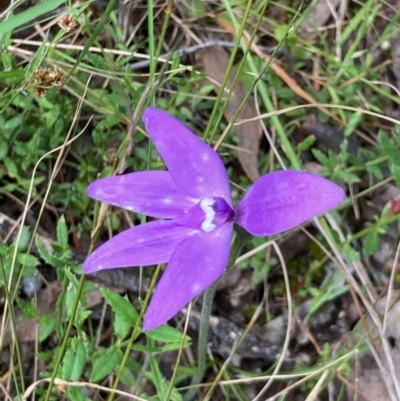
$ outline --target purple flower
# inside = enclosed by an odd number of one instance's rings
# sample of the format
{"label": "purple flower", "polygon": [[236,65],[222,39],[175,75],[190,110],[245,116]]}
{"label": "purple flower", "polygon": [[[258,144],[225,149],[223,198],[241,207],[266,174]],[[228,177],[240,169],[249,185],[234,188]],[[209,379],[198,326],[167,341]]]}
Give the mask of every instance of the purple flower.
{"label": "purple flower", "polygon": [[296,171],[279,171],[263,176],[252,185],[235,209],[232,204],[229,182],[225,168],[218,154],[180,122],[165,112],[149,107],[145,112],[143,118],[147,131],[167,166],[168,171],[147,171],[103,178],[92,183],[87,190],[88,195],[98,200],[145,215],[163,219],[136,226],[117,235],[95,250],[84,262],[84,272],[88,273],[111,268],[154,265],[169,262],[157,286],[144,318],[144,330],[151,330],[166,322],[189,302],[220,277],[227,266],[234,222],[253,235],[266,236],[289,230],[343,202],[344,192],[340,187],[325,179],[308,173]]}

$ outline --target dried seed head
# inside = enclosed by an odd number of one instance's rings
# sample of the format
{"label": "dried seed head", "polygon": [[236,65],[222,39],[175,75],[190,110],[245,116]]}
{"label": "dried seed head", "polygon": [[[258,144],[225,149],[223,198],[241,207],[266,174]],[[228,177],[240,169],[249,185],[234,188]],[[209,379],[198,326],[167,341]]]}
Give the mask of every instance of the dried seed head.
{"label": "dried seed head", "polygon": [[64,14],[57,19],[57,23],[59,27],[67,32],[72,31],[70,30],[74,29],[77,24],[75,19],[73,15],[69,14]]}
{"label": "dried seed head", "polygon": [[43,97],[47,95],[48,91],[48,87],[54,86],[60,88],[61,88],[65,81],[65,77],[62,71],[55,69],[41,67],[32,75],[35,81],[34,86],[34,92],[37,97]]}
{"label": "dried seed head", "polygon": [[58,87],[60,87],[64,84],[65,78],[64,74],[60,71],[61,70],[56,69],[54,70],[53,70],[49,73],[50,85]]}
{"label": "dried seed head", "polygon": [[45,68],[41,67],[34,73],[33,77],[35,80],[37,85],[40,86],[55,86],[59,87],[62,86],[65,80],[65,76],[64,75],[60,70],[56,69]]}
{"label": "dried seed head", "polygon": [[43,97],[47,95],[48,91],[46,88],[38,87],[37,86],[34,90],[35,96],[38,97]]}
{"label": "dried seed head", "polygon": [[37,85],[45,85],[45,86],[49,85],[49,79],[48,77],[49,73],[51,70],[47,68],[40,67],[33,75],[34,80],[35,80]]}

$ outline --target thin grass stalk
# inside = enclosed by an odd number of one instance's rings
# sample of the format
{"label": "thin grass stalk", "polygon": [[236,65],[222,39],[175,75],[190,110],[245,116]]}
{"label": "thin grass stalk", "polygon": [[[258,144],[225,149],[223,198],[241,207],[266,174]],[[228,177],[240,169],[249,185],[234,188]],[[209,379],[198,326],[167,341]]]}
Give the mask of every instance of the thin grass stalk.
{"label": "thin grass stalk", "polygon": [[229,365],[237,350],[238,349],[248,333],[254,322],[257,319],[261,312],[264,303],[263,300],[257,308],[250,322],[247,326],[246,329],[240,337],[241,338],[236,338],[233,345],[230,353],[228,357],[225,361],[222,366],[219,370],[217,374],[202,401],[209,401],[212,394],[217,384],[220,384],[220,380],[225,374],[226,376],[227,368]]}
{"label": "thin grass stalk", "polygon": [[350,106],[333,104],[324,103],[320,104],[315,104],[312,103],[308,104],[287,107],[279,110],[269,111],[260,115],[250,119],[237,121],[232,125],[240,125],[247,122],[254,121],[263,118],[267,118],[276,116],[303,108],[325,108],[342,109],[357,112],[363,113],[363,114],[379,118],[397,125],[400,125],[400,120],[382,114],[359,108]]}
{"label": "thin grass stalk", "polygon": [[172,377],[171,377],[166,396],[166,399],[169,400],[173,390],[174,383],[178,370],[178,368],[182,355],[187,332],[192,303],[190,303],[188,309],[187,316],[185,322],[181,344],[182,345],[179,349]]}
{"label": "thin grass stalk", "polygon": [[[241,60],[237,69],[227,96],[222,107],[222,111],[217,117],[217,121],[213,124],[214,128],[210,135],[210,142],[213,140],[214,136],[222,118],[223,112],[226,108],[230,100],[237,82],[238,81],[247,57],[248,53],[250,52],[251,46],[254,40],[257,33],[262,20],[262,15],[264,15],[267,5],[268,7],[269,0],[265,1],[262,9],[260,13],[260,17],[257,21],[256,25],[253,30],[249,43],[245,47],[243,56]],[[238,31],[239,32],[238,36],[239,40],[238,46],[240,46],[242,36],[244,32],[243,22]],[[235,114],[232,120],[233,122],[236,117],[240,112],[245,105],[245,101],[242,101]],[[247,21],[248,16],[251,10],[251,6],[248,6],[245,11],[242,21]],[[225,0],[225,4],[226,8],[230,13],[233,20],[234,20],[234,16],[230,7],[230,3]],[[248,94],[244,97],[247,101]],[[225,86],[221,86],[221,90],[225,88]],[[228,71],[230,72],[230,68]]]}
{"label": "thin grass stalk", "polygon": [[[213,136],[216,128],[218,124],[214,122],[218,109],[220,103],[226,87],[229,77],[230,72],[233,66],[234,60],[239,47],[242,35],[243,35],[248,16],[251,10],[252,0],[248,0],[244,15],[231,53],[226,71],[223,79],[210,117],[206,128],[203,136],[204,140],[211,142]],[[230,87],[228,99],[233,89],[233,85],[231,89]],[[214,126],[214,130],[210,133],[211,127]]]}
{"label": "thin grass stalk", "polygon": [[[323,361],[317,368],[313,367],[311,368],[309,367],[304,371],[293,373],[286,374],[282,374],[278,376],[274,376],[269,374],[263,374],[260,376],[227,380],[221,381],[220,384],[224,386],[235,384],[249,384],[261,382],[269,379],[273,378],[277,380],[292,380],[300,377],[308,380],[316,375],[320,375],[322,373],[327,369],[334,369],[338,371],[343,367],[347,365],[352,358],[359,354],[359,350],[356,348],[341,356],[336,359],[332,360],[332,358],[327,361]],[[297,386],[297,382],[290,386],[290,388],[293,388]],[[288,387],[281,391],[283,392],[288,391],[289,387]],[[203,387],[207,387],[208,385],[204,383]]]}
{"label": "thin grass stalk", "polygon": [[[253,73],[257,74],[257,77],[252,84],[242,102],[247,101],[253,90],[259,82],[261,78],[268,69],[270,64],[272,61],[274,56],[278,50],[283,44],[296,20],[300,14],[304,4],[304,0],[303,0],[299,6],[291,22],[284,38],[279,44],[264,68],[261,73],[258,73],[253,57],[249,54],[248,61],[251,69]],[[275,125],[278,136],[282,144],[282,147],[293,168],[300,170],[301,168],[301,163],[294,150],[287,136],[279,119],[274,116],[270,118],[272,122]],[[266,87],[265,84],[259,84],[258,88],[261,98],[267,110],[273,114],[274,107],[271,100]],[[238,111],[231,120],[234,122],[237,117]]]}
{"label": "thin grass stalk", "polygon": [[101,32],[105,26],[109,16],[114,9],[116,4],[118,0],[110,0],[104,12],[94,30],[87,41],[82,51],[79,55],[78,58],[67,76],[65,81],[74,73],[75,69],[79,66],[80,62],[84,59],[89,49],[94,43]]}
{"label": "thin grass stalk", "polygon": [[154,80],[155,70],[156,65],[155,60],[155,49],[154,26],[154,14],[153,12],[154,4],[153,0],[148,0],[148,19],[147,17],[148,22],[149,50],[150,61],[149,72],[149,77],[148,81],[150,85]]}
{"label": "thin grass stalk", "polygon": [[155,61],[156,59],[157,61],[161,54],[163,44],[168,26],[171,15],[172,10],[174,5],[174,1],[172,0],[168,0],[168,4],[167,4],[165,12],[165,16],[162,27],[161,34],[160,34],[157,46],[154,57]]}
{"label": "thin grass stalk", "polygon": [[[269,0],[264,2],[264,3],[262,8],[260,12],[260,18],[258,19],[248,42],[247,45],[244,45],[244,53],[242,58],[236,71],[235,77],[234,77],[231,88],[229,88],[229,92],[223,105],[221,110],[225,110],[230,100],[233,91],[237,81],[238,81],[247,57],[250,52],[252,43],[253,43],[258,31],[262,21],[262,17],[265,13],[267,7],[269,3]],[[253,92],[250,90],[246,93],[244,98],[234,114],[229,124],[235,121],[250,96],[250,94]],[[222,112],[214,125],[214,129],[211,134],[211,138],[210,140],[211,142],[222,118]],[[235,21],[234,16],[229,3],[225,1],[227,9],[233,21]],[[279,49],[283,40],[276,48],[271,56],[270,62],[267,63],[266,69],[269,65],[272,60]],[[247,19],[248,15],[244,18]],[[239,37],[242,38],[241,34]]]}
{"label": "thin grass stalk", "polygon": [[281,264],[285,285],[286,294],[287,298],[287,328],[285,337],[282,348],[281,354],[272,373],[270,380],[266,383],[258,395],[254,399],[253,401],[261,401],[264,395],[271,386],[284,362],[289,346],[291,336],[292,324],[292,316],[293,312],[292,303],[291,290],[289,276],[286,265],[285,261],[279,247],[275,241],[271,241],[271,243],[274,248],[279,260]]}

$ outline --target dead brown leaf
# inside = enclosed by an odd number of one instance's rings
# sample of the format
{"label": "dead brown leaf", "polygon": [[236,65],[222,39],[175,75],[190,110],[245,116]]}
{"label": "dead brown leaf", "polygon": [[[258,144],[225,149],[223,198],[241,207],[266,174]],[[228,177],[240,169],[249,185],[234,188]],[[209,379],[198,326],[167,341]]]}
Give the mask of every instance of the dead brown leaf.
{"label": "dead brown leaf", "polygon": [[[45,288],[37,292],[37,310],[40,315],[49,315],[54,312],[57,299],[62,289],[62,282],[52,282]],[[17,307],[15,311],[17,338],[20,343],[24,343],[33,341],[36,339],[38,331],[38,324],[36,320],[32,318],[30,319],[22,319],[23,312]],[[3,346],[7,346],[12,343],[12,332],[9,324],[6,329]],[[0,332],[0,337],[4,334]]]}
{"label": "dead brown leaf", "polygon": [[299,27],[298,33],[299,31],[300,36],[307,37],[311,36],[315,33],[315,29],[323,27],[326,23],[332,16],[332,11],[336,9],[340,5],[340,0],[320,0],[311,10],[306,19],[302,23]]}
{"label": "dead brown leaf", "polygon": [[396,79],[398,86],[400,83],[400,36],[398,33],[390,42],[390,49],[392,57],[393,62],[392,67],[392,71]]}
{"label": "dead brown leaf", "polygon": [[[63,284],[59,281],[55,281],[50,283],[44,288],[37,292],[37,310],[39,315],[51,315],[55,311],[57,300],[61,292]],[[36,340],[39,329],[39,324],[36,319],[32,318],[26,319],[23,318],[23,313],[19,307],[15,307],[14,313],[15,313],[17,337],[19,343],[28,343]],[[92,308],[102,302],[103,298],[100,290],[95,290],[86,294],[88,308]],[[6,347],[12,343],[13,339],[12,331],[10,325],[8,325],[5,332],[3,347]],[[3,334],[0,330],[0,338]],[[2,315],[0,315],[0,322],[2,319]]]}
{"label": "dead brown leaf", "polygon": [[[240,149],[238,155],[239,160],[247,176],[253,181],[257,180],[260,175],[258,169],[258,154],[260,141],[262,134],[262,127],[258,121],[253,121],[236,127],[236,132],[240,140]],[[221,47],[216,46],[208,48],[197,55],[199,63],[207,74],[214,86],[216,92],[218,92],[228,65],[229,59],[228,53]],[[232,94],[224,112],[225,119],[229,122],[233,117],[245,97],[247,91],[243,83],[238,81],[235,86]],[[238,115],[238,119],[247,119],[257,116],[257,111],[253,102],[250,98],[244,105]],[[232,67],[228,80],[226,89],[228,90],[232,87],[233,81],[236,71]]]}
{"label": "dead brown leaf", "polygon": [[[354,385],[348,387],[347,391],[349,400],[354,400],[357,395],[357,401],[371,401],[369,400],[389,401],[393,400],[393,395],[396,394],[395,386],[389,373],[389,368],[381,341],[374,342],[375,351],[381,362],[381,369],[378,368],[376,361],[370,350],[360,356],[358,366],[353,369],[352,376],[350,380]],[[393,307],[389,310],[387,318],[387,330],[385,334],[385,341],[389,341],[390,352],[390,356],[392,360],[393,368],[396,372],[397,381],[400,376],[400,352],[399,348],[400,338],[400,303],[398,300]],[[383,297],[376,305],[376,310],[384,316],[387,297]],[[366,333],[359,333],[365,335],[373,325],[372,320],[368,319],[363,328]],[[377,330],[373,330],[371,337],[378,337]],[[394,300],[400,296],[400,292],[394,292]]]}

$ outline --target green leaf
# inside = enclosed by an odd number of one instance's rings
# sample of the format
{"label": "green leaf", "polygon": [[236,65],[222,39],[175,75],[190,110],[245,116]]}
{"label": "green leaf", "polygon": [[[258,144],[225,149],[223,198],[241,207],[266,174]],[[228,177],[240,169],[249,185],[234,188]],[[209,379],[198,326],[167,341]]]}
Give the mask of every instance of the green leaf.
{"label": "green leaf", "polygon": [[372,230],[366,234],[363,245],[363,252],[366,256],[370,256],[371,255],[378,249],[379,245],[379,237],[378,233],[374,230]]}
{"label": "green leaf", "polygon": [[139,344],[135,344],[132,346],[132,350],[133,350],[145,353],[152,353],[159,352],[159,347],[146,345]]}
{"label": "green leaf", "polygon": [[[178,343],[183,341],[183,334],[178,330],[170,326],[161,326],[145,334],[148,336],[148,337],[156,341],[158,341],[166,343]],[[191,339],[187,336],[185,336],[185,339]]]}
{"label": "green leaf", "polygon": [[398,164],[398,163],[400,159],[400,152],[399,148],[393,140],[394,139],[390,138],[386,132],[380,132],[379,136],[378,137],[378,146],[380,153],[381,153],[389,157],[393,163]]}
{"label": "green leaf", "polygon": [[43,260],[51,266],[55,267],[56,268],[61,268],[65,267],[65,262],[63,261],[59,258],[53,255],[49,252],[45,248],[40,241],[36,237],[36,245],[40,255]]}
{"label": "green leaf", "polygon": [[122,320],[123,320],[127,323],[133,328],[136,323],[138,317],[138,313],[131,303],[125,298],[121,296],[115,292],[108,289],[101,289],[102,294],[106,300],[113,310],[115,314],[120,316]]}
{"label": "green leaf", "polygon": [[60,108],[58,105],[54,105],[54,103],[52,109],[45,113],[43,113],[43,117],[45,121],[46,128],[51,129],[52,129],[56,122],[59,120],[60,116]]}
{"label": "green leaf", "polygon": [[65,215],[62,215],[57,224],[56,237],[57,235],[57,241],[64,249],[68,248],[68,231],[64,216]]}
{"label": "green leaf", "polygon": [[40,263],[38,259],[33,255],[28,254],[18,253],[16,258],[18,263],[27,268],[30,267],[35,267],[39,265]]}
{"label": "green leaf", "polygon": [[360,253],[355,250],[350,244],[345,244],[347,243],[343,244],[342,251],[343,257],[347,258],[351,263],[355,261],[359,261],[360,259]]}
{"label": "green leaf", "polygon": [[114,325],[114,331],[120,341],[122,341],[127,335],[128,334],[130,329],[131,329],[131,325],[124,320],[119,314],[115,314],[114,322],[113,327]]}
{"label": "green leaf", "polygon": [[54,315],[44,315],[39,318],[40,329],[39,332],[39,341],[41,342],[45,340],[52,332],[55,328],[56,324],[56,319]]}
{"label": "green leaf", "polygon": [[337,180],[338,179],[340,179],[345,181],[349,183],[355,183],[360,182],[360,180],[356,175],[351,173],[344,170],[339,170],[335,172]]}
{"label": "green leaf", "polygon": [[[170,385],[168,381],[164,378],[159,368],[159,365],[155,362],[153,357],[151,362],[152,372],[145,372],[143,375],[152,381],[156,388],[157,394],[164,394],[167,392]],[[180,394],[176,387],[172,387],[172,391],[170,395],[169,401],[182,401],[183,399],[182,394]]]}
{"label": "green leaf", "polygon": [[91,401],[91,399],[84,395],[83,392],[84,388],[76,386],[70,385],[69,387],[68,385],[68,390],[67,392],[70,400],[77,401]]}
{"label": "green leaf", "polygon": [[319,289],[318,289],[314,287],[310,287],[309,290],[309,294],[310,292],[311,296],[315,298],[315,297],[319,297],[320,296],[320,292]]}
{"label": "green leaf", "polygon": [[13,160],[9,157],[5,157],[4,160],[5,165],[9,176],[12,178],[17,178],[18,176],[18,170],[17,166]]}
{"label": "green leaf", "polygon": [[29,242],[31,238],[31,234],[28,227],[27,226],[23,226],[20,238],[18,245],[18,250],[21,251],[26,250],[29,244]]}
{"label": "green leaf", "polygon": [[30,301],[26,301],[22,299],[18,298],[17,301],[18,305],[21,309],[23,312],[22,319],[26,319],[35,318],[35,320],[38,316],[38,311],[33,299]]}
{"label": "green leaf", "polygon": [[185,339],[184,343],[170,343],[166,344],[161,347],[161,352],[175,351],[180,349],[189,347],[191,344],[189,340],[185,338]]}
{"label": "green leaf", "polygon": [[66,380],[78,381],[81,377],[86,361],[86,349],[81,339],[77,339],[76,341],[72,341],[71,346],[67,350],[65,354],[63,359],[62,374],[62,378]]}
{"label": "green leaf", "polygon": [[329,166],[330,164],[328,157],[322,152],[320,150],[316,149],[312,149],[312,152],[314,156],[321,164],[325,166]]}
{"label": "green leaf", "polygon": [[0,143],[0,160],[4,159],[7,154],[8,150],[8,145],[5,140],[2,140]]}
{"label": "green leaf", "polygon": [[1,71],[0,74],[0,79],[5,80],[17,80],[19,81],[23,79],[25,74],[23,70],[21,69],[22,70],[5,71]]}
{"label": "green leaf", "polygon": [[179,68],[180,61],[180,57],[178,52],[176,52],[173,54],[172,61],[171,70],[174,70]]}
{"label": "green leaf", "polygon": [[351,115],[351,117],[348,121],[346,126],[344,130],[344,136],[347,137],[351,135],[353,133],[360,122],[363,116],[363,113],[359,112],[355,112],[355,113]]}
{"label": "green leaf", "polygon": [[92,311],[90,310],[85,310],[83,311],[79,309],[77,319],[76,317],[77,326],[79,327],[83,326],[82,325],[86,320],[92,313]]}
{"label": "green leaf", "polygon": [[390,169],[392,173],[395,180],[396,185],[399,187],[400,187],[400,166],[393,163],[390,163]]}
{"label": "green leaf", "polygon": [[90,382],[95,382],[103,380],[106,377],[120,364],[123,355],[120,349],[116,347],[112,347],[108,349],[97,358],[93,362],[93,366],[92,373],[90,378]]}
{"label": "green leaf", "polygon": [[100,70],[107,70],[110,68],[109,63],[103,56],[89,52],[86,54],[86,58],[89,62],[91,64],[95,67]]}
{"label": "green leaf", "polygon": [[284,40],[287,35],[288,29],[288,25],[286,24],[278,24],[275,28],[274,32],[275,38],[278,42],[280,42]]}
{"label": "green leaf", "polygon": [[314,144],[316,140],[315,136],[311,135],[309,135],[301,142],[297,145],[299,151],[307,150]]}
{"label": "green leaf", "polygon": [[128,387],[133,387],[135,384],[135,377],[132,372],[132,370],[126,367],[122,370],[121,381],[121,382],[127,386]]}
{"label": "green leaf", "polygon": [[5,131],[11,131],[15,129],[20,126],[21,126],[22,122],[22,118],[21,114],[20,114],[15,117],[11,118],[8,119],[3,127]]}
{"label": "green leaf", "polygon": [[66,278],[69,279],[69,282],[66,293],[65,298],[65,302],[66,312],[68,317],[72,315],[74,305],[77,294],[77,290],[78,284],[76,278],[71,273],[68,269],[65,270]]}
{"label": "green leaf", "polygon": [[[384,179],[383,173],[381,168],[379,167],[381,166],[374,165],[370,165],[366,164],[365,167],[366,171],[371,174],[372,174],[380,181]],[[392,170],[393,175],[396,182],[397,186],[399,186],[400,180],[400,171],[399,169],[396,173]],[[397,178],[396,176],[397,174]]]}

